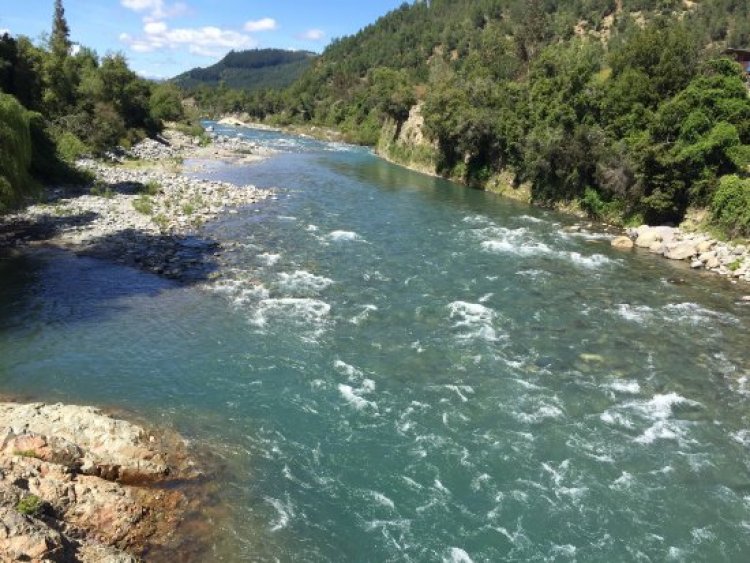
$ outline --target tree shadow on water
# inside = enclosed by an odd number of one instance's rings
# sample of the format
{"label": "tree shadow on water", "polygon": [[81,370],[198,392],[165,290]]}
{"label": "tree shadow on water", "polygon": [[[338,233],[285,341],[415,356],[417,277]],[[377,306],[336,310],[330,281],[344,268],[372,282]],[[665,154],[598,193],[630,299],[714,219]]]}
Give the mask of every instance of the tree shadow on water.
{"label": "tree shadow on water", "polygon": [[0,250],[5,247],[17,242],[21,243],[38,242],[52,239],[69,229],[86,225],[96,220],[100,216],[92,211],[83,213],[63,216],[51,214],[38,216],[32,220],[28,218],[18,219],[11,222],[0,222]]}
{"label": "tree shadow on water", "polygon": [[[218,267],[219,244],[213,240],[197,236],[148,233],[134,229],[127,229],[100,237],[84,247],[68,250],[48,245],[26,245],[19,248],[0,247],[0,329],[29,328],[43,324],[65,324],[90,320],[117,313],[131,306],[133,296],[155,296],[172,289],[194,285],[211,280]],[[43,232],[32,229],[36,236]],[[40,235],[36,240],[45,241]]]}

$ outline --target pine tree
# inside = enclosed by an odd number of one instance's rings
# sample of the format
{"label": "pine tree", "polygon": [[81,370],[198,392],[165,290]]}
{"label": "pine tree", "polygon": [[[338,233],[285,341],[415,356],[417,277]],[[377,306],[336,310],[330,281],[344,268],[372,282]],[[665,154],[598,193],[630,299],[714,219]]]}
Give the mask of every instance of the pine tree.
{"label": "pine tree", "polygon": [[50,54],[45,59],[44,63],[45,89],[43,96],[44,102],[48,115],[56,118],[66,114],[74,102],[74,91],[75,71],[71,64],[72,60],[70,54],[72,44],[69,38],[70,30],[65,17],[62,0],[55,0],[53,26],[49,44]]}
{"label": "pine tree", "polygon": [[51,50],[55,58],[62,59],[67,57],[70,51],[72,45],[69,38],[70,34],[70,30],[65,17],[65,12],[62,4],[62,0],[55,0],[54,7],[54,14],[52,34],[50,40],[50,44]]}

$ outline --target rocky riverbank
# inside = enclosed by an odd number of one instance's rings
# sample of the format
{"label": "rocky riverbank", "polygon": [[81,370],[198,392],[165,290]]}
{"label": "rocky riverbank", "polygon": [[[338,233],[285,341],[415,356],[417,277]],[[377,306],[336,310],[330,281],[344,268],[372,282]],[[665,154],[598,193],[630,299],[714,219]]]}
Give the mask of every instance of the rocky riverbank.
{"label": "rocky riverbank", "polygon": [[162,140],[146,140],[130,151],[114,154],[109,162],[89,159],[80,161],[79,166],[90,171],[96,179],[92,187],[72,190],[61,188],[51,190],[45,202],[29,206],[21,212],[0,218],[0,247],[27,248],[42,245],[49,245],[71,250],[80,254],[106,258],[179,280],[205,279],[217,268],[213,258],[221,251],[219,244],[200,237],[200,226],[224,213],[236,213],[237,208],[259,202],[271,195],[271,191],[221,182],[191,178],[182,173],[182,161],[187,158],[225,159],[258,161],[272,153],[242,139],[218,139],[207,147],[199,147],[199,141],[176,132],[168,132]]}
{"label": "rocky riverbank", "polygon": [[165,554],[182,543],[180,530],[190,512],[200,505],[200,499],[191,497],[175,483],[197,482],[202,476],[187,454],[186,444],[179,436],[149,431],[142,427],[107,415],[95,408],[57,404],[0,402],[0,561],[36,561],[118,563],[134,562],[147,553],[158,559],[169,560]]}
{"label": "rocky riverbank", "polygon": [[612,245],[623,250],[641,248],[673,260],[688,261],[693,269],[704,269],[737,281],[750,282],[750,246],[743,244],[722,242],[702,233],[685,232],[678,228],[666,226],[643,226],[627,230],[626,234],[613,239]]}

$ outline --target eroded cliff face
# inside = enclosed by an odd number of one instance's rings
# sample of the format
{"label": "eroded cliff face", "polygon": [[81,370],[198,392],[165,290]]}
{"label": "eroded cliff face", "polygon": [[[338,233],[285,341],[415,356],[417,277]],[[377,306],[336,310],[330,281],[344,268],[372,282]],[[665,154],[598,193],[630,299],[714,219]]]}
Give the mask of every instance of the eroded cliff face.
{"label": "eroded cliff face", "polygon": [[382,157],[392,162],[429,175],[438,175],[437,168],[437,158],[438,154],[437,143],[428,138],[424,129],[424,117],[422,113],[423,104],[419,103],[411,108],[408,119],[400,125],[395,120],[389,119],[384,125],[377,148],[377,153]]}
{"label": "eroded cliff face", "polygon": [[[422,112],[423,104],[419,103],[411,108],[408,119],[400,126],[395,120],[389,119],[383,127],[377,149],[377,154],[389,161],[428,175],[445,177],[453,181],[466,184],[466,178],[447,176],[438,170],[439,149],[437,141],[430,139],[425,130],[425,120]],[[531,193],[529,184],[518,184],[510,170],[493,174],[481,185],[471,184],[475,187],[527,203],[531,202]],[[467,162],[471,155],[466,155]]]}

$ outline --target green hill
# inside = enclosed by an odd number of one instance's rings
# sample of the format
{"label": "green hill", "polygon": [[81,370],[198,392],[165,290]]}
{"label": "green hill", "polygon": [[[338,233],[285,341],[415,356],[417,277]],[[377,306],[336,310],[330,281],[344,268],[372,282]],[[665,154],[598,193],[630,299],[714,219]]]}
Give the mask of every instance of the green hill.
{"label": "green hill", "polygon": [[287,89],[241,94],[225,91],[204,92],[199,102],[219,114],[224,109],[247,112],[256,119],[275,124],[307,124],[338,129],[354,142],[376,146],[388,158],[475,186],[509,192],[522,185],[536,203],[577,208],[594,217],[621,222],[679,222],[691,206],[720,209],[727,232],[750,234],[744,207],[730,204],[736,221],[726,220],[726,202],[745,202],[750,186],[750,108],[744,73],[736,62],[722,55],[728,47],[750,48],[750,2],[746,0],[432,0],[404,4],[354,35],[335,40],[298,80]]}
{"label": "green hill", "polygon": [[277,49],[259,49],[236,52],[231,50],[220,62],[208,67],[192,69],[174,78],[173,82],[185,89],[191,89],[202,85],[213,86],[224,85],[229,88],[245,90],[260,90],[270,88],[284,88],[295,82],[309,67],[316,56],[314,53],[299,51],[289,51]]}

